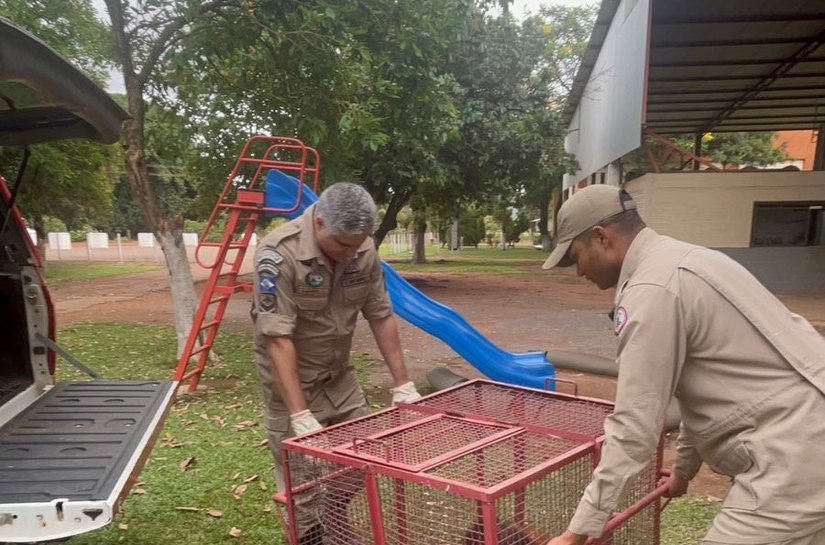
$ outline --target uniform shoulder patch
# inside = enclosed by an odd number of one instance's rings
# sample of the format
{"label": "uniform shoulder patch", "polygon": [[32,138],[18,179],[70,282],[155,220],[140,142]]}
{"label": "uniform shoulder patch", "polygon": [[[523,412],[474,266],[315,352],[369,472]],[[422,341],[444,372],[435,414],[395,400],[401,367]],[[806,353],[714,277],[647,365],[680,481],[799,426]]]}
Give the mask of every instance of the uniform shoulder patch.
{"label": "uniform shoulder patch", "polygon": [[625,308],[620,306],[615,310],[614,325],[614,334],[618,336],[621,332],[626,324],[628,319],[628,314]]}
{"label": "uniform shoulder patch", "polygon": [[257,255],[255,266],[259,275],[264,276],[264,275],[277,277],[280,273],[278,266],[283,263],[284,259],[283,255],[276,250],[269,248],[264,248]]}
{"label": "uniform shoulder patch", "polygon": [[264,294],[275,295],[277,292],[277,277],[269,275],[259,275],[259,293]]}

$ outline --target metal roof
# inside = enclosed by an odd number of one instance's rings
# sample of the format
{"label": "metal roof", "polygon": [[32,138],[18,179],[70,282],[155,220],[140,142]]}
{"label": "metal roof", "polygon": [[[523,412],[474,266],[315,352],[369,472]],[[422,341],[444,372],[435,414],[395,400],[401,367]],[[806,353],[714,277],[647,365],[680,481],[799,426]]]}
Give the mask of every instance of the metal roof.
{"label": "metal roof", "polygon": [[[821,0],[652,0],[645,127],[659,133],[668,134],[719,131],[767,131],[816,128],[825,122],[825,3]],[[603,0],[595,27],[564,111],[565,122],[570,123],[619,4],[619,0]]]}

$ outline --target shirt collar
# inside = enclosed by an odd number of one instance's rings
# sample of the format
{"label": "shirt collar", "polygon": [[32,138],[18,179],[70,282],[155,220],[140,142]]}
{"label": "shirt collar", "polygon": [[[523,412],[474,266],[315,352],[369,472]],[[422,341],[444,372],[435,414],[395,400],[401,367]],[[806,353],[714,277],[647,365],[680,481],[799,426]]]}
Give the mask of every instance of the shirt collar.
{"label": "shirt collar", "polygon": [[617,295],[621,292],[625,284],[630,278],[639,266],[645,255],[647,250],[652,246],[658,237],[658,235],[652,228],[646,227],[635,236],[624,258],[617,286]]}
{"label": "shirt collar", "polygon": [[299,243],[297,252],[297,258],[301,261],[308,261],[316,258],[322,262],[325,261],[322,251],[315,236],[314,215],[317,204],[314,204],[305,210],[298,220],[300,227]]}

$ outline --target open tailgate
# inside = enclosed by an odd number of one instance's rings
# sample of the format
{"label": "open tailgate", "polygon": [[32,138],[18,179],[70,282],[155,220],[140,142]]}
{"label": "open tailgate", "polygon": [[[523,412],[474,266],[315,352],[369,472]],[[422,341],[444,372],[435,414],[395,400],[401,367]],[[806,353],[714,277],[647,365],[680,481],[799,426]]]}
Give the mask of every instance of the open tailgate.
{"label": "open tailgate", "polygon": [[175,391],[174,383],[165,381],[92,381],[62,383],[49,390],[32,405],[0,428],[0,542],[22,543],[63,538],[105,526],[110,523],[129,487],[145,460],[169,408]]}

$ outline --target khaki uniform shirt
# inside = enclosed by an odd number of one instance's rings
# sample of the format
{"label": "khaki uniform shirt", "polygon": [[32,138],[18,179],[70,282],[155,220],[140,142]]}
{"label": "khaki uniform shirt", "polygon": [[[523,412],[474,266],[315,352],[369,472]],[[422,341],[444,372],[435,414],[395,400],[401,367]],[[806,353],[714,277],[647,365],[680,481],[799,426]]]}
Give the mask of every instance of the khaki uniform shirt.
{"label": "khaki uniform shirt", "polygon": [[598,537],[626,487],[649,462],[655,451],[671,395],[678,399],[683,419],[677,446],[676,472],[683,478],[693,478],[704,460],[715,472],[731,476],[734,483],[705,539],[729,543],[757,544],[803,536],[825,526],[825,467],[820,454],[825,438],[825,341],[808,322],[788,310],[745,269],[721,253],[661,236],[648,228],[637,235],[625,258],[615,294],[614,330],[618,338],[619,378],[615,411],[605,424],[606,438],[602,458],[570,524],[570,531]]}
{"label": "khaki uniform shirt", "polygon": [[380,319],[392,315],[392,307],[384,283],[380,262],[372,238],[367,238],[352,261],[332,266],[317,244],[314,232],[313,217],[315,206],[311,206],[299,217],[276,229],[261,240],[255,255],[254,297],[252,315],[255,326],[255,354],[269,410],[285,411],[274,384],[266,383],[271,380],[271,365],[266,350],[266,336],[289,336],[296,348],[300,381],[311,409],[313,398],[322,390],[336,409],[358,389],[354,380],[341,376],[351,370],[350,351],[358,313],[368,320]]}

